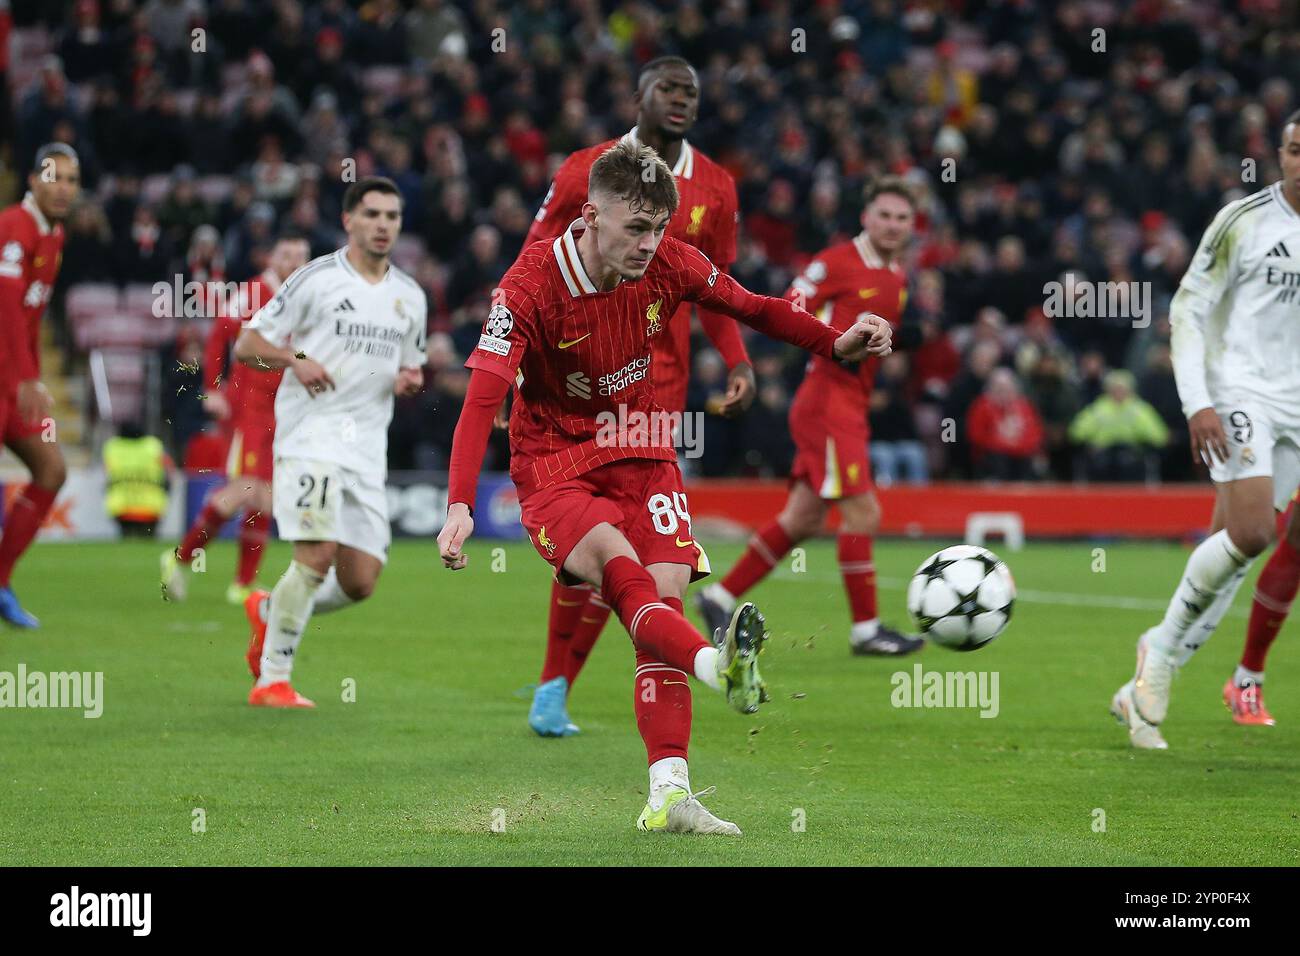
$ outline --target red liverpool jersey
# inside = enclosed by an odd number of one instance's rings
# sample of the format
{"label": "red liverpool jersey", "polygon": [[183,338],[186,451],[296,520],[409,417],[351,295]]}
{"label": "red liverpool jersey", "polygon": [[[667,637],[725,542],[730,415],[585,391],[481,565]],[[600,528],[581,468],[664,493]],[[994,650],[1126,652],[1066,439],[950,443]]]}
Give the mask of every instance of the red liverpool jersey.
{"label": "red liverpool jersey", "polygon": [[682,242],[665,237],[643,276],[602,293],[585,273],[576,242],[585,227],[579,219],[555,241],[530,244],[501,280],[481,338],[465,365],[496,375],[518,387],[510,425],[511,475],[522,496],[624,457],[675,460],[670,429],[652,383],[657,341],[665,336],[682,302],[693,301],[824,355],[831,355],[837,335],[788,302],[749,293],[698,250]]}
{"label": "red liverpool jersey", "polygon": [[61,262],[64,234],[62,224],[51,224],[41,212],[32,195],[28,193],[22,201],[0,212],[0,386],[6,395],[22,382],[38,379],[40,375],[39,340],[39,323],[51,295]]}
{"label": "red liverpool jersey", "polygon": [[262,275],[240,286],[240,301],[235,305],[234,314],[222,314],[217,317],[209,334],[204,353],[204,380],[206,390],[214,391],[222,386],[224,374],[225,395],[231,406],[231,422],[234,427],[263,426],[274,421],[274,406],[276,393],[283,375],[283,369],[256,369],[229,359],[229,351],[247,321],[274,296],[274,291]]}
{"label": "red liverpool jersey", "polygon": [[[906,302],[906,274],[897,263],[886,265],[863,232],[852,240],[830,247],[813,259],[787,290],[786,296],[838,332],[846,331],[862,316],[871,312],[889,321],[896,331]],[[831,359],[814,356],[810,361],[796,401],[821,415],[842,415],[866,416],[871,389],[880,359],[871,356],[852,368],[847,368]]]}
{"label": "red liverpool jersey", "polygon": [[[685,141],[673,171],[679,194],[679,208],[668,224],[666,235],[696,247],[724,272],[735,259],[738,217],[738,206],[735,182],[727,171]],[[525,247],[538,240],[554,240],[578,217],[587,198],[590,169],[600,154],[621,140],[611,140],[571,154],[559,168],[525,241]],[[666,408],[679,410],[684,406],[690,370],[690,305],[683,316],[669,325],[670,332],[655,341],[656,356],[654,382],[660,401]],[[729,368],[748,360],[742,341],[731,319],[700,309],[701,324]],[[635,126],[623,139],[638,142]]]}

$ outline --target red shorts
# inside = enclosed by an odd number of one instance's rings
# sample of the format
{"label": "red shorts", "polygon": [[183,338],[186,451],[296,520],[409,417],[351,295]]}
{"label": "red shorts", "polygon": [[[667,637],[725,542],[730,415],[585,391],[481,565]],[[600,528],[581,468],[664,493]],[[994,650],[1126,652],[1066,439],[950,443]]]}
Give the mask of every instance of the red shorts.
{"label": "red shorts", "polygon": [[2,439],[4,443],[9,443],[15,440],[42,434],[46,428],[43,421],[39,420],[34,423],[25,422],[19,413],[16,397],[16,392],[11,392],[7,396],[0,398],[0,424],[3,428]]}
{"label": "red shorts", "polygon": [[231,479],[241,477],[257,478],[270,483],[273,476],[273,455],[274,423],[240,421],[232,432],[227,459],[227,477]]}
{"label": "red shorts", "polygon": [[540,490],[520,499],[521,520],[539,554],[556,570],[557,579],[571,579],[562,569],[567,557],[582,538],[603,521],[617,527],[631,545],[643,566],[660,563],[689,565],[693,581],[710,573],[707,555],[694,539],[681,474],[675,462],[647,459],[625,459],[602,466],[577,477]]}
{"label": "red shorts", "polygon": [[801,410],[795,405],[790,414],[790,432],[796,446],[796,454],[791,470],[791,481],[801,481],[809,485],[823,500],[834,500],[868,493],[873,490],[868,449],[869,436],[864,419],[859,417],[837,419],[797,413]]}

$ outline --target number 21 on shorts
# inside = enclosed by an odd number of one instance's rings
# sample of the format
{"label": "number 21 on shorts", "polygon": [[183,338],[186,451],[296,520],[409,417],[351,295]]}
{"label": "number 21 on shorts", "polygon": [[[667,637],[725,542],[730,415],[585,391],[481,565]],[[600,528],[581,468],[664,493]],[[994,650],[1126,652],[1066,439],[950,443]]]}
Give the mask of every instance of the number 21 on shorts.
{"label": "number 21 on shorts", "polygon": [[685,493],[674,491],[671,496],[661,493],[654,494],[647,500],[647,507],[657,532],[666,535],[677,535],[681,524],[685,523],[685,532],[688,538],[693,537],[689,512]]}

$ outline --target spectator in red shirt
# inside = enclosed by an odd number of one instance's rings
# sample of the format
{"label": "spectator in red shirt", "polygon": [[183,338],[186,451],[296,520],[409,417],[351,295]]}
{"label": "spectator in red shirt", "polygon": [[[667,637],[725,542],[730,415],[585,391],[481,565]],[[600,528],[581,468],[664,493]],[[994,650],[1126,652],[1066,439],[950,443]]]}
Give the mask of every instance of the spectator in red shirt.
{"label": "spectator in red shirt", "polygon": [[1032,480],[1040,474],[1043,440],[1043,426],[1039,415],[1031,403],[1022,395],[1019,384],[1013,373],[1000,367],[991,374],[985,391],[973,404],[968,415],[967,428],[977,478],[997,480]]}

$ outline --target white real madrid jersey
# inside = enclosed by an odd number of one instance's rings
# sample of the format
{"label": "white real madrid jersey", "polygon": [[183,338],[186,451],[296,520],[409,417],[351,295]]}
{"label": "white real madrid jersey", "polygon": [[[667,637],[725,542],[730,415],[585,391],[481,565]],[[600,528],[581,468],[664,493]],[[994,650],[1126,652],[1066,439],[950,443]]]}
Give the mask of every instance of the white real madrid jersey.
{"label": "white real madrid jersey", "polygon": [[276,395],[274,452],[277,458],[302,458],[330,462],[364,475],[386,474],[387,431],[393,413],[394,387],[399,369],[424,367],[427,302],[423,291],[412,278],[391,264],[383,279],[374,284],[362,277],[346,259],[346,247],[307,263],[288,278],[274,296],[250,321],[250,326],[275,346],[292,348],[323,365],[336,387],[311,396],[290,369],[286,370]]}
{"label": "white real madrid jersey", "polygon": [[1194,259],[1182,279],[1171,306],[1172,350],[1179,395],[1186,415],[1217,404],[1251,400],[1267,406],[1288,421],[1300,421],[1300,215],[1284,196],[1280,182],[1223,208],[1205,232]]}

